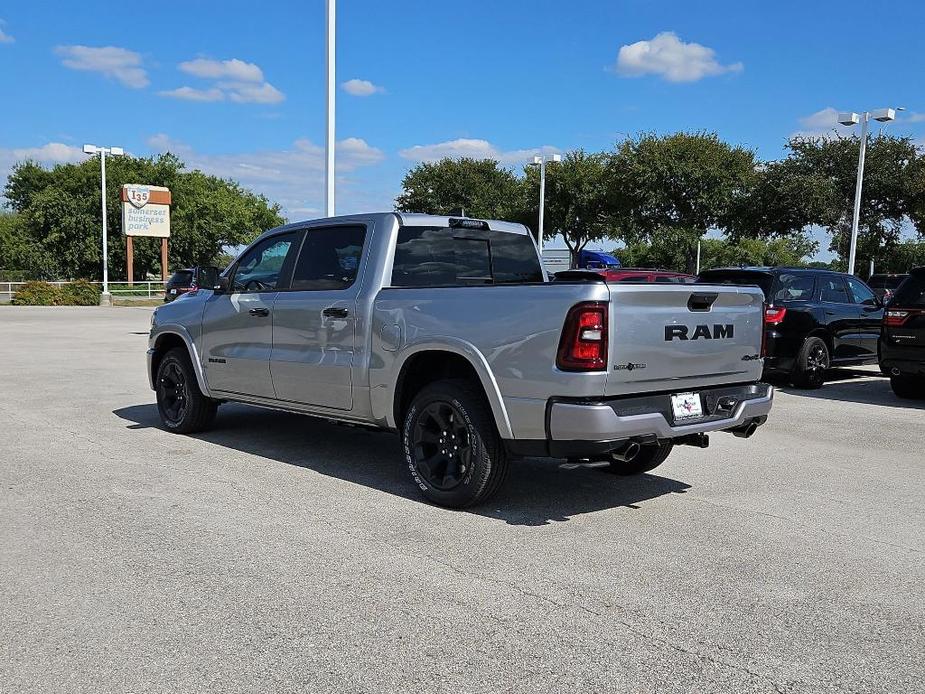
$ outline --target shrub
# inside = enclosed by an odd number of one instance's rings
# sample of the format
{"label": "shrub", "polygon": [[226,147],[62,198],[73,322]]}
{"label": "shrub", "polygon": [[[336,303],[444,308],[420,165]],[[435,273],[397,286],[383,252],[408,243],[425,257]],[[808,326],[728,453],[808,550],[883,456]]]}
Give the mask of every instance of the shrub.
{"label": "shrub", "polygon": [[13,305],[50,306],[72,305],[81,306],[98,306],[100,297],[100,288],[86,280],[79,280],[59,287],[44,281],[34,281],[25,283],[20,290],[16,292],[12,299]]}
{"label": "shrub", "polygon": [[60,305],[62,296],[60,288],[47,282],[37,281],[25,283],[20,290],[16,292],[12,299],[13,305],[21,305],[44,306]]}
{"label": "shrub", "polygon": [[77,280],[69,284],[65,285],[61,288],[62,299],[61,304],[65,305],[88,306],[99,306],[101,290],[98,286],[93,284],[86,280]]}

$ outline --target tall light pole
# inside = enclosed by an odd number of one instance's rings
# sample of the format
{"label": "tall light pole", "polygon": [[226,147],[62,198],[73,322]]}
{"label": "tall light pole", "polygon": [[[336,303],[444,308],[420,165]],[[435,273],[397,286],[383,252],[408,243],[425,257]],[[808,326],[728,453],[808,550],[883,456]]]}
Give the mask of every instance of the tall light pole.
{"label": "tall light pole", "polygon": [[542,254],[544,238],[544,216],[545,194],[545,180],[546,164],[549,162],[561,162],[561,154],[554,154],[548,157],[544,154],[535,156],[533,161],[533,165],[539,165],[540,169],[539,213],[538,222],[538,238],[537,242],[540,253]]}
{"label": "tall light pole", "polygon": [[861,122],[860,147],[852,223],[849,254],[848,273],[855,274],[856,254],[861,200],[868,131],[868,124],[871,118],[879,122],[887,122],[895,120],[897,109],[889,108],[882,108],[872,111],[867,111],[860,115],[852,112],[838,114],[838,123],[847,126],[853,126]]}
{"label": "tall light pole", "polygon": [[326,123],[326,158],[324,179],[325,191],[325,216],[330,217],[335,215],[335,98],[336,93],[335,72],[335,50],[336,0],[327,0],[326,5]]}
{"label": "tall light pole", "polygon": [[124,150],[120,147],[101,147],[85,143],[83,147],[83,153],[91,155],[100,154],[101,170],[101,198],[102,220],[102,245],[103,267],[103,287],[100,299],[100,306],[112,306],[112,299],[108,285],[108,240],[107,217],[106,188],[106,154],[113,156],[123,156]]}

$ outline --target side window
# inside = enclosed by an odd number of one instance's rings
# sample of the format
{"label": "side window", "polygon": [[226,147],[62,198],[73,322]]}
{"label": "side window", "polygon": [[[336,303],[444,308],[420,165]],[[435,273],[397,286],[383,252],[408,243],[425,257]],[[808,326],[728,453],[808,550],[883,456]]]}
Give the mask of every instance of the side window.
{"label": "side window", "polygon": [[245,253],[235,268],[232,284],[232,292],[248,292],[271,291],[276,289],[282,275],[285,262],[295,238],[295,232],[283,235],[271,237],[258,244]]}
{"label": "side window", "polygon": [[648,275],[631,275],[622,278],[617,282],[622,283],[648,283]]}
{"label": "side window", "polygon": [[450,228],[404,227],[399,230],[393,265],[392,285],[399,287],[444,286],[491,283],[491,274],[488,239],[454,238],[455,230]]}
{"label": "side window", "polygon": [[815,287],[815,280],[813,276],[808,274],[792,274],[784,273],[779,276],[777,282],[774,294],[774,301],[807,301],[812,300]]}
{"label": "side window", "polygon": [[874,306],[878,305],[877,299],[871,290],[859,280],[852,278],[847,278],[847,282],[849,286],[853,299],[853,303],[864,305]]}
{"label": "side window", "polygon": [[348,288],[353,285],[357,277],[367,229],[361,225],[308,229],[298,258],[296,262],[290,287],[295,290],[340,290]]}
{"label": "side window", "polygon": [[833,276],[835,277],[825,277],[820,280],[822,285],[821,297],[821,301],[829,303],[839,303],[843,304],[852,303],[848,295],[847,289],[844,282],[841,277]]}

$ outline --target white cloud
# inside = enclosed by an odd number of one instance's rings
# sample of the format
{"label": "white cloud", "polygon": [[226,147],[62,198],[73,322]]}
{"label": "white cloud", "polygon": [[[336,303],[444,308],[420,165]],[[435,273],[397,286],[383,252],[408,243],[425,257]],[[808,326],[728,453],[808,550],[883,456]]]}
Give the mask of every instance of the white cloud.
{"label": "white cloud", "polygon": [[662,32],[650,40],[645,40],[622,46],[619,50],[615,71],[622,76],[635,77],[650,74],[658,75],[671,82],[690,82],[699,80],[705,77],[729,73],[741,72],[744,68],[741,62],[724,65],[717,61],[714,49],[695,43],[685,43],[673,32]]}
{"label": "white cloud", "polygon": [[162,96],[190,101],[207,102],[220,101],[225,99],[225,93],[219,88],[199,89],[187,86],[183,86],[172,90],[168,90],[157,92]]}
{"label": "white cloud", "polygon": [[384,88],[373,83],[371,81],[359,79],[351,79],[341,84],[342,89],[353,96],[359,96],[363,97],[385,92]]}
{"label": "white cloud", "polygon": [[905,116],[900,119],[910,123],[914,123],[925,122],[925,113],[914,112],[910,112]]}
{"label": "white cloud", "polygon": [[194,76],[206,79],[227,80],[242,82],[262,82],[264,78],[261,68],[255,64],[246,62],[235,58],[222,61],[202,58],[198,58],[193,60],[180,63],[178,69]]}
{"label": "white cloud", "polygon": [[159,92],[162,96],[200,102],[231,101],[237,103],[275,104],[284,101],[285,94],[265,80],[263,71],[258,65],[235,58],[227,60],[218,60],[202,58],[181,62],[178,67],[181,71],[193,76],[208,80],[212,80],[212,84],[205,88],[186,86]]}
{"label": "white cloud", "polygon": [[281,102],[285,99],[285,95],[267,81],[261,84],[237,83],[220,83],[219,87],[225,90],[230,100],[239,103],[250,103],[273,104]]}
{"label": "white cloud", "polygon": [[105,76],[116,80],[129,88],[143,88],[150,83],[146,71],[142,66],[142,59],[140,54],[123,48],[111,46],[103,47],[90,47],[81,45],[57,46],[54,51],[62,58],[62,64],[66,67],[77,70],[99,72]]}
{"label": "white cloud", "polygon": [[63,163],[72,163],[84,160],[88,156],[83,154],[82,148],[58,142],[50,142],[40,146],[34,147],[12,148],[8,149],[0,148],[0,204],[3,200],[2,192],[9,174],[15,164],[28,160],[34,161],[44,165],[51,165]]}
{"label": "white cloud", "polygon": [[[792,137],[818,138],[825,139],[833,139],[838,136],[837,109],[830,106],[798,119],[800,129],[792,133]],[[846,129],[845,135],[850,134],[850,129]]]}
{"label": "white cloud", "polygon": [[475,139],[461,138],[428,145],[416,145],[399,151],[400,156],[406,159],[414,161],[432,162],[445,158],[457,158],[492,159],[508,165],[527,163],[537,154],[544,154],[560,153],[559,149],[549,145],[538,148],[503,151],[485,139]]}
{"label": "white cloud", "polygon": [[[170,151],[180,156],[190,169],[198,169],[210,174],[232,179],[282,205],[286,214],[295,218],[316,215],[321,205],[323,192],[324,148],[306,139],[298,139],[287,149],[270,149],[247,152],[216,154],[201,153],[162,132],[148,137],[147,144],[153,151],[162,152]],[[336,150],[336,168],[338,176],[338,195],[341,201],[352,196],[358,205],[354,211],[370,210],[358,197],[352,181],[343,175],[352,175],[361,169],[380,163],[384,158],[384,153],[361,138],[350,137],[338,142]]]}
{"label": "white cloud", "polygon": [[12,36],[4,32],[3,27],[7,23],[0,18],[0,44],[7,43],[11,43],[15,42],[15,38]]}

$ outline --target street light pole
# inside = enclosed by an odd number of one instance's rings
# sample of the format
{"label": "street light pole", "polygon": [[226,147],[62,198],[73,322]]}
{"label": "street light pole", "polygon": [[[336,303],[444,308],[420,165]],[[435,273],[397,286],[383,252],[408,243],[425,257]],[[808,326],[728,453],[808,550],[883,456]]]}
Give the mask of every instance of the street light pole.
{"label": "street light pole", "polygon": [[895,120],[895,111],[904,109],[883,108],[872,111],[867,111],[860,115],[852,112],[838,114],[838,123],[847,126],[852,126],[861,123],[860,147],[852,221],[849,253],[848,274],[855,275],[856,255],[861,201],[869,122],[871,118],[883,123]]}
{"label": "street light pole", "polygon": [[108,153],[113,156],[123,156],[124,150],[120,147],[100,147],[95,145],[87,144],[83,146],[83,153],[93,155],[100,154],[101,170],[101,200],[102,222],[102,273],[103,285],[100,300],[100,306],[112,306],[112,300],[108,284],[108,227],[106,193],[106,154]]}
{"label": "street light pole", "polygon": [[540,166],[539,216],[538,214],[538,237],[537,244],[540,252],[542,254],[544,238],[544,217],[545,195],[545,187],[546,165],[548,161],[557,162],[561,162],[561,155],[554,153],[551,157],[536,155],[532,164]]}
{"label": "street light pole", "polygon": [[325,191],[325,216],[330,217],[335,215],[335,93],[336,88],[335,79],[335,50],[336,0],[327,0],[326,7],[326,75],[326,158],[324,179]]}

